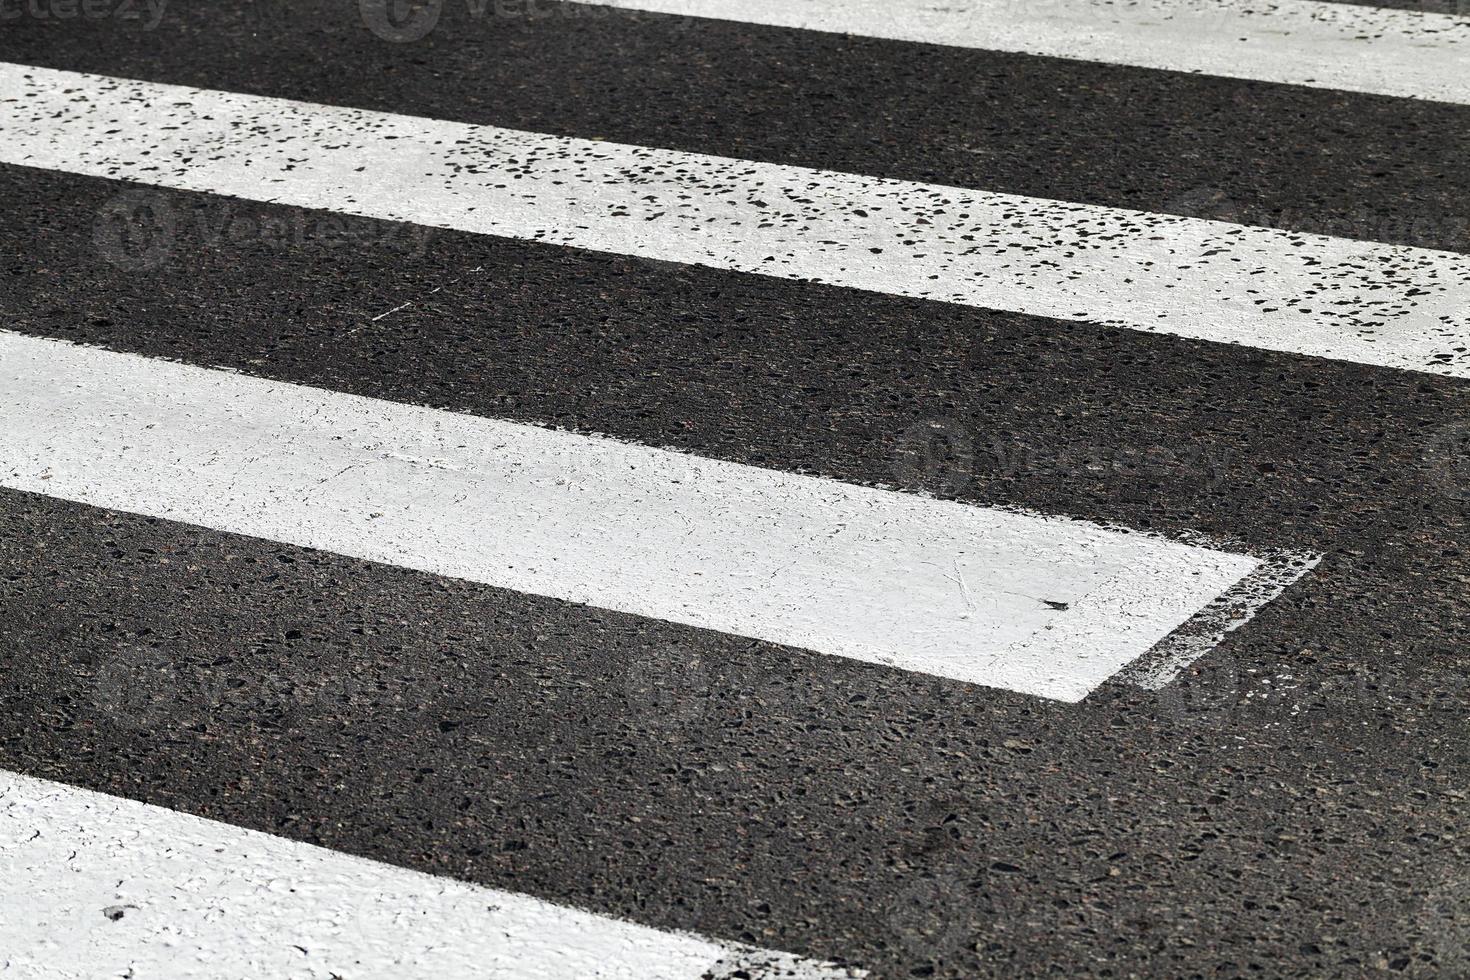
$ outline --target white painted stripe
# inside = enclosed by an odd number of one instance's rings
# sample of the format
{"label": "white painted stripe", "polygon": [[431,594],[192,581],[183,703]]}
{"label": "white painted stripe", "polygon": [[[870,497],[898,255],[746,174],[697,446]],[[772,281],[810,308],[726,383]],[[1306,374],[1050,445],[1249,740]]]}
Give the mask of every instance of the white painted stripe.
{"label": "white painted stripe", "polygon": [[1470,378],[1470,259],[1467,255],[761,163],[26,67],[0,66],[0,161],[701,265],[1116,326]]}
{"label": "white painted stripe", "polygon": [[654,929],[452,879],[426,875],[182,813],[7,772],[0,774],[0,976],[54,980],[133,976],[144,980],[373,978],[471,980],[730,980],[742,966],[758,976],[822,980],[865,975],[793,956]]}
{"label": "white painted stripe", "polygon": [[942,0],[602,0],[604,6],[961,47],[994,50],[1470,105],[1470,19],[1451,15],[1299,0]]}
{"label": "white painted stripe", "polygon": [[748,466],[531,426],[375,400],[0,332],[0,486],[334,552],[512,589],[1066,701],[1079,700],[1261,564],[1256,558],[1070,520],[973,506]]}
{"label": "white painted stripe", "polygon": [[1180,673],[1213,649],[1229,634],[1253,619],[1258,612],[1318,565],[1323,556],[1319,553],[1280,551],[1261,556],[1262,564],[1194,616],[1186,626],[1172,633],[1121,673],[1118,679],[1152,690],[1161,690],[1178,677]]}

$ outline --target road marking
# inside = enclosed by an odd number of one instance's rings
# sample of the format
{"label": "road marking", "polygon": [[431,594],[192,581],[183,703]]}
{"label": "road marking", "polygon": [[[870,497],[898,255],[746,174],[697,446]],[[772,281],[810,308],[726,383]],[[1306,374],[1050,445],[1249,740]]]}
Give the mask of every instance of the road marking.
{"label": "road marking", "polygon": [[1111,0],[848,0],[604,0],[602,6],[959,47],[1001,51],[1470,105],[1470,19],[1452,15],[1303,0],[1146,0],[1140,3]]}
{"label": "road marking", "polygon": [[3,162],[720,268],[1418,371],[1470,379],[1470,256],[1460,254],[778,165],[13,65],[0,65],[0,157]]}
{"label": "road marking", "polygon": [[1065,701],[1077,701],[1262,565],[1256,558],[1073,520],[988,508],[704,458],[601,438],[337,393],[0,331],[0,486],[312,548],[511,589]]}
{"label": "road marking", "polygon": [[1277,551],[1261,555],[1261,565],[1211,602],[1183,627],[1175,631],[1122,671],[1116,679],[1152,690],[1162,690],[1186,669],[1223,641],[1227,634],[1245,625],[1263,608],[1318,565],[1323,556],[1317,552]]}
{"label": "road marking", "polygon": [[799,980],[833,980],[866,974],[784,954],[654,929],[452,879],[433,876],[141,803],[0,770],[0,940],[0,974],[42,978],[141,977],[159,980],[205,976],[222,978],[439,977],[449,980],[729,980],[737,976],[777,976]]}

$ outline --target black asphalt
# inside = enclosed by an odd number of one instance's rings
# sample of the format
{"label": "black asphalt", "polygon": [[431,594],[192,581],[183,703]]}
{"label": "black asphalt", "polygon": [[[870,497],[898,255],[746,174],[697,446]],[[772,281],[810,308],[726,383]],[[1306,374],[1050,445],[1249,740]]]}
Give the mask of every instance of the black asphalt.
{"label": "black asphalt", "polygon": [[623,142],[1459,251],[1470,250],[1470,107],[1080,62],[839,36],[536,0],[534,18],[513,0],[445,0],[435,29],[417,42],[389,43],[366,29],[356,1],[326,0],[223,5],[213,0],[171,0],[154,30],[109,20],[15,21],[0,29],[0,60]]}
{"label": "black asphalt", "polygon": [[[0,491],[0,766],[645,922],[855,963],[878,976],[1470,976],[1470,646],[1470,384],[1452,379],[387,223],[11,167],[0,169],[0,315],[8,328],[354,393],[612,435],[728,459],[1219,540],[1240,548],[1319,550],[1324,563],[1162,693],[1112,683],[1069,706],[31,495]],[[1297,230],[1346,215],[1466,214],[1465,108],[661,18],[449,23],[418,44],[388,45],[363,32],[354,7],[174,5],[156,32],[24,28],[0,35],[3,59],[1168,211],[1182,188],[1219,188],[1229,200],[1293,215]],[[1022,136],[993,140],[994,155],[941,150],[1004,123]],[[1360,237],[1400,240],[1391,221]]]}

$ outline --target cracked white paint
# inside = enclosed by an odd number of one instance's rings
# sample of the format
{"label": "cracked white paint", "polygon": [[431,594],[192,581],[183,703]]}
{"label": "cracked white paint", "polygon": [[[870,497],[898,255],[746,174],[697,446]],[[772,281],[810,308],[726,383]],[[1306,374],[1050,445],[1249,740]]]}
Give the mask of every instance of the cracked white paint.
{"label": "cracked white paint", "polygon": [[1077,701],[1261,565],[1252,557],[1077,521],[975,506],[714,460],[591,436],[369,399],[0,331],[0,486],[244,534],[837,655],[1067,701]]}
{"label": "cracked white paint", "polygon": [[1470,105],[1470,17],[1305,0],[604,0],[603,6],[899,40],[1036,55]]}
{"label": "cracked white paint", "polygon": [[786,954],[666,932],[512,893],[412,871],[145,804],[0,770],[0,976],[43,980],[381,980],[730,980],[737,976],[774,980],[834,980],[865,975]]}
{"label": "cracked white paint", "polygon": [[13,65],[0,65],[0,162],[18,164],[760,274],[1458,377],[1470,378],[1470,255],[864,176]]}

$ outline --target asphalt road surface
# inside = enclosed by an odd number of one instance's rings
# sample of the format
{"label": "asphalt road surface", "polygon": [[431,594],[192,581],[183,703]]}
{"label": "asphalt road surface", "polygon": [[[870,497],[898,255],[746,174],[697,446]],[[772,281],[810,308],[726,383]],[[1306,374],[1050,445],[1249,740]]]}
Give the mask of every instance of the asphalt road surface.
{"label": "asphalt road surface", "polygon": [[644,0],[601,6],[544,1],[0,0],[0,978],[631,980],[1038,977],[1470,977],[1470,54],[1470,12],[1445,3],[962,0]]}

